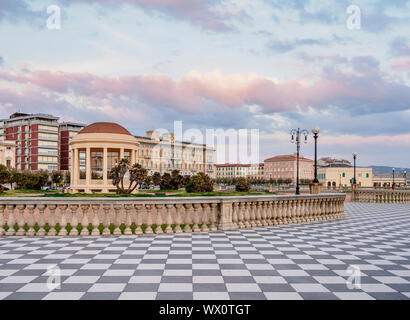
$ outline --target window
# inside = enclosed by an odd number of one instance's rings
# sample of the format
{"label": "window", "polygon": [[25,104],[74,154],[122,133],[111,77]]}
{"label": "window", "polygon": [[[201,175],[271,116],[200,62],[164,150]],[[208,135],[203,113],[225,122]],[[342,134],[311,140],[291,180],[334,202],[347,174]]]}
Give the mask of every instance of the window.
{"label": "window", "polygon": [[345,172],[343,172],[342,175],[343,179],[345,176]]}
{"label": "window", "polygon": [[369,173],[366,173],[366,178],[369,178]]}

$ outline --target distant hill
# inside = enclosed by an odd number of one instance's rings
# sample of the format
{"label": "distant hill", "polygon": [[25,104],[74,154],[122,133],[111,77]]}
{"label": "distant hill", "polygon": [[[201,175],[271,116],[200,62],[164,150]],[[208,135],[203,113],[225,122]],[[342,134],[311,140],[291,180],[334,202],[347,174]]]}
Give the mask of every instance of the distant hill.
{"label": "distant hill", "polygon": [[[392,174],[392,171],[393,167],[385,166],[368,166],[366,167],[371,168],[373,169],[373,173],[380,174]],[[407,171],[410,175],[410,168],[401,168],[395,167],[395,173],[401,173],[405,171]]]}

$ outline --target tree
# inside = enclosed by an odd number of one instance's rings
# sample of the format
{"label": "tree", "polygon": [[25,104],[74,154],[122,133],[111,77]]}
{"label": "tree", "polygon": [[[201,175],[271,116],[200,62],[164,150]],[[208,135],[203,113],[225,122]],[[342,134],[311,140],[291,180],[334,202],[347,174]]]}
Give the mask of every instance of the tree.
{"label": "tree", "polygon": [[52,183],[56,185],[60,185],[64,178],[63,173],[63,172],[55,170],[56,171],[52,171],[51,177]]}
{"label": "tree", "polygon": [[[148,175],[147,169],[142,168],[140,164],[134,164],[131,168],[128,159],[123,158],[119,161],[118,165],[111,169],[110,174],[112,179],[112,183],[116,186],[118,194],[129,194],[131,193],[144,182]],[[128,171],[129,175],[129,184],[126,190],[124,184],[125,177]]]}
{"label": "tree", "polygon": [[164,173],[162,176],[160,184],[160,189],[163,190],[170,190],[171,188],[171,175],[168,173]]}
{"label": "tree", "polygon": [[9,170],[8,170],[6,166],[2,165],[0,165],[0,192],[2,192],[4,191],[4,187],[2,185],[6,183],[9,183],[12,176],[12,175]]}
{"label": "tree", "polygon": [[152,176],[152,181],[154,185],[160,185],[161,181],[162,178],[160,173],[158,172],[154,172],[154,174]]}
{"label": "tree", "polygon": [[173,170],[171,173],[171,180],[170,182],[172,191],[173,190],[177,190],[183,186],[184,186],[184,180],[185,180],[183,176],[178,173],[181,171],[177,170]]}
{"label": "tree", "polygon": [[197,192],[212,192],[213,190],[213,183],[211,178],[206,174],[202,172],[199,172],[199,173],[191,177],[190,181],[187,183],[185,188],[186,192],[190,193]]}
{"label": "tree", "polygon": [[239,192],[249,192],[251,188],[251,184],[250,180],[242,177],[241,177],[239,178],[238,178],[236,183],[235,186],[235,190]]}

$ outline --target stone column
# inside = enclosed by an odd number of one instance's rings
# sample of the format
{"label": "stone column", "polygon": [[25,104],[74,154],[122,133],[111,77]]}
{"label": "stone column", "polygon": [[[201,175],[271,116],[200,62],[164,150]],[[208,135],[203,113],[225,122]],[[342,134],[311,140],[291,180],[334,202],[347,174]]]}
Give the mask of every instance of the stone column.
{"label": "stone column", "polygon": [[[108,152],[106,147],[104,147],[103,150],[103,185],[106,186],[108,185],[108,176],[107,172],[108,168]],[[109,191],[107,190],[106,190],[107,192]]]}
{"label": "stone column", "polygon": [[239,228],[233,224],[232,217],[232,207],[233,203],[231,202],[224,202],[222,201],[219,206],[220,213],[220,217],[218,226],[218,230],[223,230],[221,231],[230,230],[234,230]]}
{"label": "stone column", "polygon": [[75,157],[74,154],[74,150],[72,147],[70,156],[71,158],[70,175],[70,184],[73,185],[74,183],[74,173],[75,171],[74,164],[75,160],[74,162]]}
{"label": "stone column", "polygon": [[72,151],[73,154],[72,161],[73,172],[71,174],[71,185],[73,185],[77,186],[78,184],[78,178],[77,173],[79,165],[78,160],[78,149],[76,148],[75,147]]}
{"label": "stone column", "polygon": [[86,149],[86,188],[89,188],[91,184],[91,150],[88,146]]}
{"label": "stone column", "polygon": [[119,160],[123,159],[124,157],[124,148],[120,148],[120,159]]}

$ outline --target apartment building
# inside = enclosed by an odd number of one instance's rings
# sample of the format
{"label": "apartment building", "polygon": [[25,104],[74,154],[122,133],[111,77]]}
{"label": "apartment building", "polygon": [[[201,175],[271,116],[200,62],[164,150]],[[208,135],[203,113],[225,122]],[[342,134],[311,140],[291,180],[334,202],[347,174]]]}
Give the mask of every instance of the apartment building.
{"label": "apartment building", "polygon": [[202,144],[191,143],[182,141],[176,141],[173,133],[166,133],[162,135],[157,131],[151,130],[146,132],[146,136],[134,136],[139,144],[137,147],[137,157],[136,162],[148,170],[150,174],[157,172],[163,173],[175,170],[179,170],[181,175],[192,175],[200,172],[204,172],[212,177],[214,173],[214,159],[215,149]]}
{"label": "apartment building", "polygon": [[215,176],[218,180],[218,178],[237,178],[241,177],[250,178],[264,179],[264,163],[256,164],[232,164],[226,163],[228,164],[215,164]]}
{"label": "apartment building", "polygon": [[69,141],[73,135],[85,126],[80,124],[64,122],[66,123],[58,123],[58,117],[41,113],[35,114],[31,114],[16,112],[7,119],[0,120],[0,135],[7,141],[14,141],[15,145],[15,168],[18,170],[68,170],[69,166]]}
{"label": "apartment building", "polygon": [[[287,179],[291,179],[293,184],[297,183],[296,182],[297,170],[297,154],[295,153],[291,155],[280,155],[266,159],[264,161],[264,176],[266,180],[274,179],[275,180],[281,179],[283,180]],[[310,159],[300,156],[299,159],[299,179],[313,180],[314,176],[314,161]]]}

